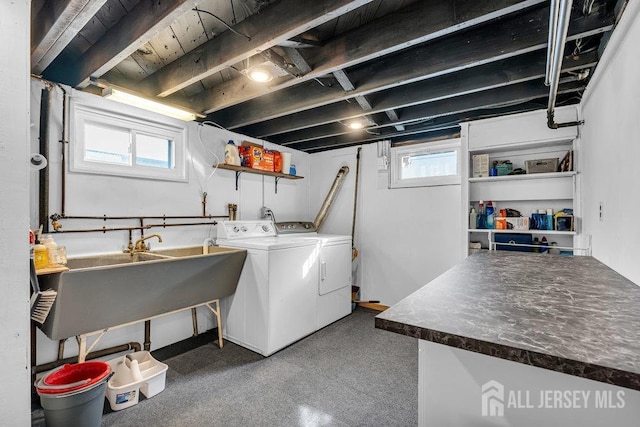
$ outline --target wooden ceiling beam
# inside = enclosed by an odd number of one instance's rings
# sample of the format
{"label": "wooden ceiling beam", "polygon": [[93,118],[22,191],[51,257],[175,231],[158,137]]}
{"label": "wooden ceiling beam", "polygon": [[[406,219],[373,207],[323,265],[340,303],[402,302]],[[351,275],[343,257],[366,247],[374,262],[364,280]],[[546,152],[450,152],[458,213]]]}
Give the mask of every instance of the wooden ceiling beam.
{"label": "wooden ceiling beam", "polygon": [[100,77],[126,58],[151,39],[159,32],[169,26],[173,21],[193,7],[193,0],[141,0],[131,11],[121,18],[119,22],[113,27],[91,47],[87,51],[78,62],[73,65],[71,69],[63,68],[51,70],[47,69],[45,76],[53,80],[69,84],[75,87],[84,87],[89,84],[90,77]]}
{"label": "wooden ceiling beam", "polygon": [[[386,112],[390,109],[397,110],[406,107],[514,84],[543,77],[546,58],[545,51],[541,50],[521,56],[460,71],[377,93],[371,98],[375,104],[375,108],[367,114]],[[322,126],[339,120],[343,121],[353,119],[363,115],[356,107],[343,102],[338,102],[314,109],[300,112],[239,129],[243,133],[261,138],[272,136],[271,141],[283,143],[305,135],[309,137],[321,135],[322,129],[308,129]],[[573,71],[596,66],[598,59],[598,53],[594,51],[582,55],[565,57],[562,68],[563,72]],[[399,118],[393,119],[389,119],[399,123]]]}
{"label": "wooden ceiling beam", "polygon": [[234,30],[242,34],[246,34],[251,39],[235,34],[230,31],[226,31],[164,67],[142,81],[139,89],[148,94],[164,97],[225,69],[241,61],[315,27],[368,3],[373,0],[318,0],[311,2],[302,2],[298,0],[281,0],[267,6],[258,14],[252,15],[234,26]]}
{"label": "wooden ceiling beam", "polygon": [[[477,110],[496,108],[503,108],[506,104],[515,105],[548,96],[548,89],[541,80],[522,83],[505,88],[495,89],[431,103],[409,108],[402,112],[402,116],[414,120],[427,120],[454,115],[463,112],[468,113]],[[394,130],[393,125],[386,125],[385,129],[377,129],[376,135],[368,134],[363,131],[353,131],[347,134],[304,142],[287,144],[288,147],[304,151],[328,147],[335,148],[358,142],[367,142],[392,138],[396,136],[408,134],[412,132],[416,133],[423,131],[410,128],[402,133]],[[572,82],[559,87],[559,93],[563,94],[577,92],[584,88],[584,82]]]}
{"label": "wooden ceiling beam", "polygon": [[[385,113],[389,119],[393,122],[398,122],[400,119],[398,115],[394,109],[389,109],[391,110],[386,110]],[[402,125],[395,125],[396,130],[400,131],[404,131],[406,126]]]}
{"label": "wooden ceiling beam", "polygon": [[252,84],[245,79],[235,79],[202,92],[192,99],[193,106],[199,111],[206,113],[214,112],[300,83],[304,81],[320,77],[338,70],[374,59],[384,54],[389,54],[486,22],[490,20],[544,3],[544,0],[458,0],[445,2],[437,0],[420,0],[398,11],[380,18],[328,41],[323,47],[315,49],[317,52],[309,62],[314,69],[301,79],[283,79],[269,86]]}
{"label": "wooden ceiling beam", "polygon": [[[384,58],[378,61],[372,61],[349,70],[351,79],[358,82],[358,87],[347,94],[317,86],[300,85],[229,108],[209,116],[214,121],[230,129],[237,129],[256,123],[319,107],[360,95],[367,95],[384,90],[451,73],[546,48],[547,42],[548,12],[547,7],[524,13],[503,21],[482,27],[470,32],[461,33]],[[583,17],[581,14],[571,19],[568,41],[611,30],[613,24],[613,14]],[[279,102],[267,110],[263,107],[266,101],[277,95]]]}
{"label": "wooden ceiling beam", "polygon": [[61,0],[46,2],[33,20],[31,26],[31,71],[35,74],[41,74],[64,49],[93,16],[97,13],[107,0]]}

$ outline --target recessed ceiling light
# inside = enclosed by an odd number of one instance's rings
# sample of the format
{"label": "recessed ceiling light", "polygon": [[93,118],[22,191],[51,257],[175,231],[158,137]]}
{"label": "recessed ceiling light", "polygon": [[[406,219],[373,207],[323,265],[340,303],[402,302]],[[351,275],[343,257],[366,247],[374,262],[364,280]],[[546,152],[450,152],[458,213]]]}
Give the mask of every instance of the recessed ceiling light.
{"label": "recessed ceiling light", "polygon": [[273,74],[269,68],[262,65],[258,65],[253,67],[248,70],[247,75],[250,79],[256,82],[263,83],[270,82],[273,78]]}
{"label": "recessed ceiling light", "polygon": [[353,121],[349,123],[348,122],[348,127],[355,130],[361,129],[364,127],[364,123],[361,121]]}

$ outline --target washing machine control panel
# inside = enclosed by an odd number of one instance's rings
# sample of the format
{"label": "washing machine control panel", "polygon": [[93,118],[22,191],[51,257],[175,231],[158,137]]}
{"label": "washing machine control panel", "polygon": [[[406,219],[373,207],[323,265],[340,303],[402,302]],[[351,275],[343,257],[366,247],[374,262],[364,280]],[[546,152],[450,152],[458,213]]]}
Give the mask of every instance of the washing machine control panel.
{"label": "washing machine control panel", "polygon": [[317,230],[313,222],[292,221],[288,222],[279,222],[275,224],[278,234],[288,234],[305,233],[309,233],[316,232]]}
{"label": "washing machine control panel", "polygon": [[217,226],[218,238],[223,239],[233,239],[250,238],[276,236],[276,231],[274,225],[271,221],[220,221]]}

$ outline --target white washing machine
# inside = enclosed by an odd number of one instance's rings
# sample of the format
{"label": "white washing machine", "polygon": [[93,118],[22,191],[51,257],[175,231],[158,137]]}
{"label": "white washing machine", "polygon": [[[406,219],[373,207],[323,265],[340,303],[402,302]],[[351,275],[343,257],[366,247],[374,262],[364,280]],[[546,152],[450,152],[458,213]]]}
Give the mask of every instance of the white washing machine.
{"label": "white washing machine", "polygon": [[235,294],[222,300],[223,326],[224,338],[239,345],[267,356],[312,333],[317,330],[317,291],[318,287],[320,246],[318,239],[301,239],[277,235],[273,223],[269,221],[220,221],[217,227],[217,244],[221,246],[246,249],[248,253]]}
{"label": "white washing machine", "polygon": [[315,240],[319,246],[319,274],[317,292],[316,329],[320,329],[351,313],[351,279],[352,243],[351,236],[345,235],[319,234],[312,222],[277,222],[276,226],[279,236],[284,237]]}

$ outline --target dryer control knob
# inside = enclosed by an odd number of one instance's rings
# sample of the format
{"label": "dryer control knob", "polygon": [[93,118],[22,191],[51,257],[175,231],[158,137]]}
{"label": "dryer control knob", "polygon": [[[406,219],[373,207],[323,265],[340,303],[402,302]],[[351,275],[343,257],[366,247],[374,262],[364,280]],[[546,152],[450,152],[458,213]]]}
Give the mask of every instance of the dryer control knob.
{"label": "dryer control knob", "polygon": [[239,228],[236,226],[234,226],[233,229],[234,232],[237,233],[239,232]]}
{"label": "dryer control knob", "polygon": [[262,229],[265,233],[266,232],[270,231],[270,227],[267,225],[262,225]]}
{"label": "dryer control knob", "polygon": [[242,226],[240,230],[243,232],[247,232],[247,230],[248,230],[246,226]]}

